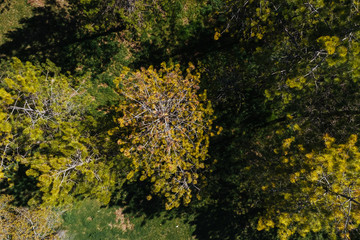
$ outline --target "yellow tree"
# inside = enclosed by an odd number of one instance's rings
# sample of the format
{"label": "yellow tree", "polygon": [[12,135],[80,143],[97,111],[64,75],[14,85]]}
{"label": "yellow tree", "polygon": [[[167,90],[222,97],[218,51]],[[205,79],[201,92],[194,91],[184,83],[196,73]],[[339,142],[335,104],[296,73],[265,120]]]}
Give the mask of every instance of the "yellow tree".
{"label": "yellow tree", "polygon": [[86,79],[77,79],[59,74],[57,69],[49,63],[46,67],[42,68],[35,66],[28,62],[23,64],[18,58],[1,66],[0,71],[0,181],[7,181],[9,189],[13,187],[12,177],[16,172],[19,164],[27,165],[28,169],[25,174],[36,178],[38,187],[42,193],[42,199],[34,198],[28,203],[35,204],[40,201],[48,205],[73,202],[76,195],[86,195],[96,197],[106,204],[110,199],[110,185],[114,184],[109,164],[105,164],[102,156],[91,139],[90,131],[86,125],[87,119],[91,118],[86,112],[91,101],[90,96],[87,92]]}
{"label": "yellow tree", "polygon": [[57,235],[61,224],[61,218],[59,213],[53,211],[49,208],[39,208],[31,209],[23,207],[18,207],[11,205],[12,197],[7,195],[1,195],[0,198],[0,239],[34,239],[38,240],[43,239],[58,239]]}
{"label": "yellow tree", "polygon": [[[267,216],[261,217],[258,222],[257,230],[269,230],[270,228],[277,227],[281,239],[287,239],[296,232],[304,237],[311,231],[316,232],[323,230],[329,233],[332,238],[336,240],[338,233],[344,239],[350,239],[350,232],[359,227],[360,221],[360,152],[357,144],[357,135],[351,135],[347,142],[343,144],[335,144],[335,139],[326,134],[324,137],[325,148],[317,151],[306,152],[302,145],[297,145],[294,137],[285,139],[282,146],[280,159],[282,160],[285,169],[293,169],[288,178],[288,186],[284,183],[273,183],[269,190],[282,189],[281,197],[277,199],[277,204],[267,206]],[[262,190],[266,190],[269,187],[264,185]],[[283,186],[274,186],[277,184]]]}
{"label": "yellow tree", "polygon": [[191,200],[193,188],[198,189],[199,171],[205,168],[205,161],[207,154],[213,116],[213,112],[210,102],[206,97],[206,91],[198,95],[200,73],[192,74],[194,67],[191,63],[184,78],[179,65],[166,66],[163,62],[162,68],[158,71],[152,67],[132,72],[126,68],[116,80],[117,92],[123,96],[123,100],[119,104],[117,110],[120,114],[116,120],[123,131],[123,136],[118,142],[124,155],[132,160],[133,169],[126,178],[131,179],[137,172],[141,180],[149,179],[153,184],[153,192],[162,194],[167,198],[166,208],[170,209],[179,206],[182,198],[184,204],[188,204]]}

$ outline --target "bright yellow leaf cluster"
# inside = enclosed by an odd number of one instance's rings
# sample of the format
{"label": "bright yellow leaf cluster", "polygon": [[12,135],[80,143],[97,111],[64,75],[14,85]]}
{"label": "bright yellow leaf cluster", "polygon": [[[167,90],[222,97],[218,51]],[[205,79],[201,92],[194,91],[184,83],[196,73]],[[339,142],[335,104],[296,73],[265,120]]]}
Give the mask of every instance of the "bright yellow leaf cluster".
{"label": "bright yellow leaf cluster", "polygon": [[331,36],[333,37],[327,36],[323,36],[318,39],[318,42],[320,42],[324,43],[325,48],[329,55],[331,55],[335,53],[336,48],[340,43],[340,41],[338,37],[336,36]]}
{"label": "bright yellow leaf cluster", "polygon": [[153,193],[164,195],[167,199],[166,208],[170,209],[179,206],[182,199],[184,204],[188,204],[192,197],[192,190],[198,183],[201,169],[205,168],[204,160],[207,156],[213,111],[210,102],[206,97],[206,90],[201,94],[197,94],[200,74],[198,73],[193,74],[194,67],[191,63],[184,78],[179,65],[167,66],[164,62],[159,72],[152,67],[132,72],[126,68],[116,80],[117,90],[123,97],[117,109],[120,115],[116,120],[120,127],[128,130],[118,142],[124,155],[132,160],[133,171],[128,174],[128,179],[132,178],[137,171],[141,180],[149,179],[153,184]]}
{"label": "bright yellow leaf cluster", "polygon": [[41,199],[31,199],[29,204],[36,204],[40,202],[49,205],[72,202],[75,197],[70,193],[95,196],[103,202],[107,203],[110,199],[110,193],[108,189],[111,177],[108,166],[97,160],[100,158],[97,150],[91,143],[89,133],[85,131],[82,125],[85,110],[90,97],[87,93],[84,79],[71,79],[50,69],[43,69],[35,66],[28,62],[24,63],[15,58],[6,66],[6,71],[1,68],[0,86],[0,181],[6,178],[11,187],[12,181],[11,177],[16,171],[18,164],[23,164],[29,168],[25,174],[37,178],[37,185],[42,193]]}

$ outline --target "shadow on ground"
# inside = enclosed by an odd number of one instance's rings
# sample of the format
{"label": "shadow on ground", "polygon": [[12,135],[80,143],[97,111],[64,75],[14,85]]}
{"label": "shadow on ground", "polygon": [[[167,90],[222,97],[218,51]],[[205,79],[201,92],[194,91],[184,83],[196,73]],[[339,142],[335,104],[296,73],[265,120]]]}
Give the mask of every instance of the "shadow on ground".
{"label": "shadow on ground", "polygon": [[7,42],[0,46],[0,58],[17,57],[23,61],[30,61],[34,63],[43,63],[48,59],[53,62],[65,72],[69,71],[73,73],[76,71],[87,71],[91,70],[99,73],[103,71],[114,57],[119,53],[123,54],[124,49],[115,41],[116,35],[115,33],[121,31],[120,27],[107,30],[107,31],[90,34],[85,33],[83,28],[79,26],[79,22],[74,18],[67,18],[65,13],[52,11],[49,7],[33,8],[33,16],[29,18],[24,18],[20,20],[21,27],[6,33]]}

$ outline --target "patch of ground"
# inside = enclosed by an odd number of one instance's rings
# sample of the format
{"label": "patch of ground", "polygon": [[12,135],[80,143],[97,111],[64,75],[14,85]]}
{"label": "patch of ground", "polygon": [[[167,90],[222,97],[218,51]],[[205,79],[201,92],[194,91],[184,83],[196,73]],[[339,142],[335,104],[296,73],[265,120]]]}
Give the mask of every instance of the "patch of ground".
{"label": "patch of ground", "polygon": [[120,208],[115,211],[116,219],[115,218],[116,224],[111,224],[110,222],[109,226],[112,228],[116,228],[120,229],[125,232],[128,230],[133,230],[134,228],[134,224],[131,223],[129,219],[129,218],[126,217],[123,212],[124,209],[122,208]]}

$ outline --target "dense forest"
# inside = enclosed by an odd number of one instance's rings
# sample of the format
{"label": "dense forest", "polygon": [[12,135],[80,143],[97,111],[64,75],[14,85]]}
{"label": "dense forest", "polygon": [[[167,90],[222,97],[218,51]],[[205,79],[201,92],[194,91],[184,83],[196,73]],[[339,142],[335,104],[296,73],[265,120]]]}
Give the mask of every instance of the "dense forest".
{"label": "dense forest", "polygon": [[357,138],[360,128],[360,0],[42,0],[0,0],[0,239],[197,239],[201,240],[214,239],[360,239],[360,144]]}

